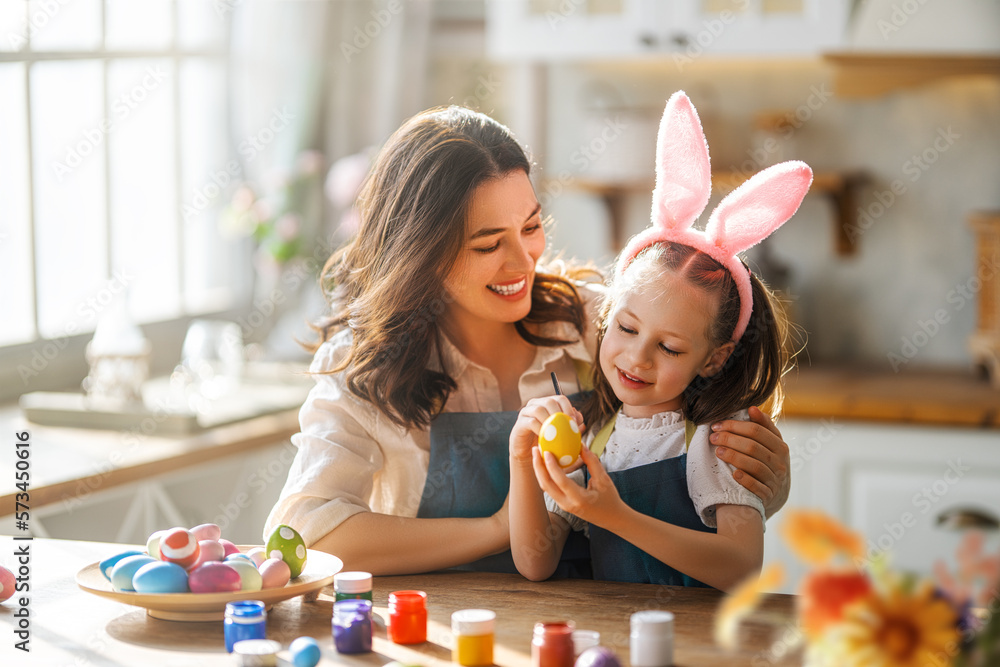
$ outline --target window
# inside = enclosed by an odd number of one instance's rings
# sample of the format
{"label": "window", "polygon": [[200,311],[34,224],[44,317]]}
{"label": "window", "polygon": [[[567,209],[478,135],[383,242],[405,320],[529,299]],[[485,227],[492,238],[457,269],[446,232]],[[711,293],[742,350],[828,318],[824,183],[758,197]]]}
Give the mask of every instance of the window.
{"label": "window", "polygon": [[174,320],[234,308],[248,300],[250,278],[247,243],[226,238],[218,229],[218,214],[229,198],[232,178],[227,174],[235,152],[230,145],[227,118],[227,46],[230,3],[187,0],[5,0],[0,5],[0,279],[4,317],[0,325],[0,346],[11,347],[92,332],[103,313],[119,299],[126,299],[131,315],[139,324]]}

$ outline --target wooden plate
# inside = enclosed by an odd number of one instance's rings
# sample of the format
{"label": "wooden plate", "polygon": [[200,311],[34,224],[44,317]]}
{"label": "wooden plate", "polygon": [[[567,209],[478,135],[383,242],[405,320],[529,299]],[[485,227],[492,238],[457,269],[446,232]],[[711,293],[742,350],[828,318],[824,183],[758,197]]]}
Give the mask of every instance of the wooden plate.
{"label": "wooden plate", "polygon": [[[317,595],[322,588],[333,583],[334,575],[343,568],[342,560],[328,553],[307,549],[306,567],[302,573],[283,587],[259,590],[228,593],[199,593],[149,594],[133,592],[119,592],[112,589],[111,584],[100,571],[98,562],[88,565],[77,573],[76,582],[84,591],[134,606],[145,608],[149,616],[165,620],[197,622],[223,620],[227,603],[239,600],[260,600],[269,608],[275,603],[301,595],[310,594]],[[242,552],[248,551],[251,547],[239,546]]]}

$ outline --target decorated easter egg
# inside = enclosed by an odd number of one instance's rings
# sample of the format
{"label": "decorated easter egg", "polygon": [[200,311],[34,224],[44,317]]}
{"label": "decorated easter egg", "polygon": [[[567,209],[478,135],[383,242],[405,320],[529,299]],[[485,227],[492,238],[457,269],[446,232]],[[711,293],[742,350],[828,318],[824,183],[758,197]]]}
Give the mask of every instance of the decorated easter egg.
{"label": "decorated easter egg", "polygon": [[160,562],[148,555],[135,555],[126,557],[122,559],[111,568],[111,582],[113,590],[120,592],[131,592],[135,590],[133,584],[133,578],[135,574],[140,568],[148,563]]}
{"label": "decorated easter egg", "polygon": [[129,556],[138,555],[147,555],[146,552],[135,550],[128,550],[109,557],[99,562],[99,568],[101,572],[109,582],[111,579],[111,570],[119,561]]}
{"label": "decorated easter egg", "polygon": [[315,667],[318,663],[321,657],[321,651],[318,643],[313,637],[298,637],[290,643],[289,651],[294,667]]}
{"label": "decorated easter egg", "polygon": [[565,413],[558,412],[551,415],[543,422],[539,434],[539,446],[543,452],[552,452],[562,467],[567,467],[573,464],[579,456],[582,444],[579,428],[575,420]]}
{"label": "decorated easter egg", "polygon": [[191,528],[190,531],[196,538],[200,542],[206,540],[218,541],[221,537],[221,529],[217,524],[211,523],[206,523]]}
{"label": "decorated easter egg", "polygon": [[235,592],[241,590],[242,582],[240,575],[234,568],[225,563],[219,562],[208,562],[189,572],[188,581],[189,590],[193,593]]}
{"label": "decorated easter egg", "polygon": [[202,540],[198,542],[199,548],[199,555],[198,559],[188,570],[192,570],[207,562],[223,561],[225,557],[224,547],[217,541],[213,540]]}
{"label": "decorated easter egg", "polygon": [[[253,564],[252,560],[247,554],[241,553],[236,553],[225,556],[224,561],[242,560],[247,562]],[[253,566],[256,567],[256,564]]]}
{"label": "decorated easter egg", "polygon": [[191,532],[183,528],[174,528],[167,531],[160,539],[159,547],[161,560],[174,563],[186,568],[190,568],[199,560],[200,548],[198,541]]}
{"label": "decorated easter egg", "polygon": [[132,582],[134,590],[139,593],[159,594],[164,593],[183,593],[188,591],[188,575],[186,570],[179,565],[171,562],[153,561],[142,566],[134,573]]}
{"label": "decorated easter egg", "polygon": [[228,557],[229,555],[241,553],[239,549],[235,544],[228,540],[220,538],[218,541],[224,548],[224,557]]}
{"label": "decorated easter egg", "polygon": [[248,559],[234,559],[225,561],[225,564],[236,570],[241,578],[241,591],[258,591],[262,589],[263,585],[263,581],[262,576],[255,565]]}
{"label": "decorated easter egg", "polygon": [[147,540],[146,547],[146,553],[151,557],[157,559],[161,559],[159,547],[160,540],[167,531],[165,530],[160,530],[151,534]]}
{"label": "decorated easter egg", "polygon": [[621,667],[621,664],[615,653],[609,648],[602,646],[593,646],[584,650],[577,659],[575,663],[575,667]]}
{"label": "decorated easter egg", "polygon": [[264,548],[260,547],[253,547],[246,554],[258,568],[267,558]]}
{"label": "decorated easter egg", "polygon": [[289,566],[292,578],[298,577],[306,564],[307,551],[302,537],[291,527],[283,524],[276,527],[269,537],[265,547],[267,558],[277,558],[286,562]]}
{"label": "decorated easter egg", "polygon": [[11,571],[0,565],[0,602],[9,599],[15,592],[15,586],[16,584],[15,577]]}
{"label": "decorated easter egg", "polygon": [[277,558],[269,558],[262,563],[259,569],[262,579],[262,585],[264,589],[275,588],[280,588],[287,584],[291,577],[291,572],[290,568],[286,562]]}

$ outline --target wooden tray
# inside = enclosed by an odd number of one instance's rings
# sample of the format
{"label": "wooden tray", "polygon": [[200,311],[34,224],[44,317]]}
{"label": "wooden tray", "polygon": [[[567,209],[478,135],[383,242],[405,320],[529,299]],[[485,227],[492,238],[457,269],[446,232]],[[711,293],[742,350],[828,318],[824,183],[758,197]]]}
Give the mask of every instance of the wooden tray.
{"label": "wooden tray", "polygon": [[[199,593],[149,594],[133,592],[119,592],[112,589],[111,584],[100,571],[98,562],[85,567],[76,574],[76,581],[80,588],[90,593],[131,605],[145,608],[149,616],[165,620],[193,622],[223,620],[227,603],[239,600],[260,600],[269,608],[275,603],[301,595],[317,596],[321,589],[333,583],[334,575],[344,567],[341,559],[321,551],[307,550],[306,568],[300,575],[281,588],[277,588],[229,593]],[[241,551],[245,552],[254,547],[240,546]]]}

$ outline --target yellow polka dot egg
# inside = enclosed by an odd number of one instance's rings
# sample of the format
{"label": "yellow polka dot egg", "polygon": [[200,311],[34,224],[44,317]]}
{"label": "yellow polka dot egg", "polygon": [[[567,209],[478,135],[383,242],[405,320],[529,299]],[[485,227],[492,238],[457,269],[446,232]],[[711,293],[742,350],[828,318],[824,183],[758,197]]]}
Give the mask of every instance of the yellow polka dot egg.
{"label": "yellow polka dot egg", "polygon": [[551,452],[557,459],[561,467],[569,467],[576,461],[580,454],[582,443],[579,428],[575,420],[565,413],[558,412],[551,415],[543,422],[539,434],[539,447],[544,452]]}

